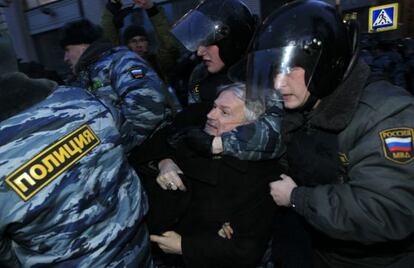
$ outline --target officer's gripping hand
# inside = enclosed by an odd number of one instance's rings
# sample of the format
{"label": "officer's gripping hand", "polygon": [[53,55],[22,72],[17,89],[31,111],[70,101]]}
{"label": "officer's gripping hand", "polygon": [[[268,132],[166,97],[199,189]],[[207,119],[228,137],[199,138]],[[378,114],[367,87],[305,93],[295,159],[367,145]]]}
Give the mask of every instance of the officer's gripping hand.
{"label": "officer's gripping hand", "polygon": [[277,205],[282,206],[288,207],[291,206],[291,194],[293,190],[293,189],[297,187],[297,185],[293,180],[292,178],[284,174],[280,175],[281,178],[282,179],[269,183],[270,189],[270,193],[273,199],[276,203]]}

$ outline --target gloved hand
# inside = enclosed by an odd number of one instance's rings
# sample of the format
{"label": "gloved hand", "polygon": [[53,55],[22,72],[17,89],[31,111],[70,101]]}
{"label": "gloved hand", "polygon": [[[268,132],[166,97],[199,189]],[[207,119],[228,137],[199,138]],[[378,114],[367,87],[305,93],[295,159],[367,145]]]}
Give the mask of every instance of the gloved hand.
{"label": "gloved hand", "polygon": [[113,23],[115,27],[119,29],[123,27],[124,23],[124,18],[132,12],[133,7],[129,7],[122,9],[122,4],[120,0],[108,0],[106,7],[112,14],[113,16]]}
{"label": "gloved hand", "polygon": [[106,3],[106,8],[114,15],[115,15],[121,10],[122,6],[121,0],[108,0],[107,5]]}
{"label": "gloved hand", "polygon": [[214,136],[208,134],[202,129],[198,127],[194,128],[191,128],[186,131],[185,140],[186,144],[191,148],[195,150],[201,154],[205,156],[209,156],[212,155],[212,145],[214,137]]}

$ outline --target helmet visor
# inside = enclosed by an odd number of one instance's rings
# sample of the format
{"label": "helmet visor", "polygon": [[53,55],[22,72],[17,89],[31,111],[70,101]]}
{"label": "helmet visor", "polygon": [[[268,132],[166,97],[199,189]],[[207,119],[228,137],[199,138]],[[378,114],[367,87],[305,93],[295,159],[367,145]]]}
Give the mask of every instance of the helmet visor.
{"label": "helmet visor", "polygon": [[303,79],[303,82],[307,88],[310,83],[321,54],[321,49],[304,50],[301,46],[290,45],[284,47],[261,50],[248,54],[247,63],[246,78],[247,90],[246,95],[249,100],[259,100],[267,106],[274,105],[273,101],[280,101],[276,96],[278,91],[284,86],[295,86],[296,83],[287,83],[287,79],[292,79],[292,73],[296,70],[300,68],[304,69],[304,74],[303,78],[294,77],[297,79]]}
{"label": "helmet visor", "polygon": [[229,29],[226,25],[219,21],[214,21],[209,18],[202,13],[196,10],[192,10],[185,15],[177,22],[173,26],[171,31],[174,36],[178,39],[187,50],[194,52],[198,49],[199,46],[208,46],[213,44],[226,37],[229,33]]}

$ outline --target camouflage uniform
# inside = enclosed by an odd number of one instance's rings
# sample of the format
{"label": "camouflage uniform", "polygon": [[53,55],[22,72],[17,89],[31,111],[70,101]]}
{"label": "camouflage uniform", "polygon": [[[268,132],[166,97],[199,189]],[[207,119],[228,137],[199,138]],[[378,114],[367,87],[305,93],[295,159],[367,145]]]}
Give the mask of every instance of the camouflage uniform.
{"label": "camouflage uniform", "polygon": [[84,53],[80,59],[77,66],[79,73],[78,77],[79,87],[86,88],[104,102],[118,120],[120,124],[119,128],[121,132],[126,151],[130,151],[132,147],[139,145],[150,135],[164,122],[166,121],[171,112],[167,104],[166,97],[167,93],[162,82],[155,72],[151,69],[145,61],[134,53],[130,51],[125,47],[111,47],[106,43],[99,43],[99,41],[92,44]]}
{"label": "camouflage uniform", "polygon": [[223,154],[233,156],[243,160],[256,160],[273,159],[281,155],[284,151],[284,146],[282,142],[281,133],[282,109],[275,106],[270,108],[256,121],[247,125],[240,126],[229,132],[222,134]]}
{"label": "camouflage uniform", "polygon": [[90,94],[81,89],[65,87],[60,87],[45,99],[25,111],[0,122],[0,161],[1,165],[0,180],[0,267],[6,267],[151,267],[148,233],[142,221],[147,211],[147,200],[136,173],[128,166],[122,145],[120,136],[113,118],[106,108]]}

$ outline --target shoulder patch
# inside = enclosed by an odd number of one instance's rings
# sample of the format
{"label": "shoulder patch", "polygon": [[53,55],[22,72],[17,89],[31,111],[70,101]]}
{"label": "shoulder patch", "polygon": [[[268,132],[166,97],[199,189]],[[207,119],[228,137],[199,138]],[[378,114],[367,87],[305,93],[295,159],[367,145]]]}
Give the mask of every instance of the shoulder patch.
{"label": "shoulder patch", "polygon": [[406,164],[414,159],[413,150],[414,152],[414,146],[413,142],[414,136],[414,128],[394,128],[384,130],[379,133],[382,143],[384,155],[387,159],[400,164]]}
{"label": "shoulder patch", "polygon": [[83,125],[61,139],[51,144],[31,159],[22,165],[6,178],[6,182],[24,201],[28,200],[53,181],[57,177],[65,171],[74,165],[90,151],[100,143],[99,138],[88,125]]}
{"label": "shoulder patch", "polygon": [[138,66],[134,66],[129,69],[128,70],[129,73],[133,79],[140,79],[146,76],[145,75],[145,74],[142,68]]}

